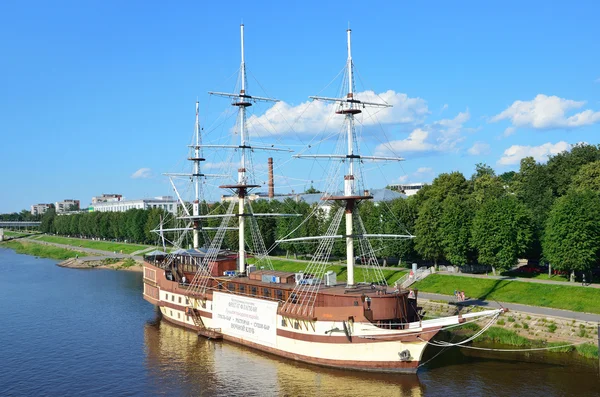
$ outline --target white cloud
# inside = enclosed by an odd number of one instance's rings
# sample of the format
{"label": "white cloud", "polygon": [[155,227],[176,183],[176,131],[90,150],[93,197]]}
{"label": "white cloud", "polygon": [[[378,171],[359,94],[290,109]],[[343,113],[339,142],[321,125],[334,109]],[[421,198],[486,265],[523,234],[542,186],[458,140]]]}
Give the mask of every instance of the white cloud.
{"label": "white cloud", "polygon": [[490,153],[490,145],[484,142],[476,142],[472,147],[467,150],[467,152],[471,155],[486,155]]}
{"label": "white cloud", "polygon": [[402,175],[397,178],[396,183],[401,183],[399,184],[406,183],[408,180],[409,176],[407,175]]}
{"label": "white cloud", "polygon": [[441,113],[448,109],[449,105],[448,107],[448,104],[444,104],[441,109],[440,112]]}
{"label": "white cloud", "polygon": [[443,119],[422,127],[414,129],[406,139],[392,141],[386,144],[382,144],[378,145],[375,151],[380,155],[394,153],[398,154],[408,152],[418,152],[437,151],[442,152],[455,150],[457,144],[461,142],[464,138],[461,134],[464,125],[470,118],[469,110],[458,114],[454,119]]}
{"label": "white cloud", "polygon": [[576,101],[557,97],[538,94],[532,101],[515,101],[512,105],[496,116],[492,117],[491,122],[496,122],[507,119],[511,121],[513,126],[518,127],[530,127],[538,129],[573,128],[593,124],[600,122],[600,112],[595,112],[588,109],[570,116],[565,115],[570,111],[575,109],[579,109],[584,106],[585,101]]}
{"label": "white cloud", "polygon": [[152,177],[152,173],[150,168],[140,168],[131,175],[131,178],[135,179],[139,179],[148,178]]}
{"label": "white cloud", "polygon": [[516,132],[516,128],[514,127],[507,127],[503,133],[503,137],[507,137],[515,133]]}
{"label": "white cloud", "polygon": [[409,180],[414,181],[421,181],[425,179],[431,178],[434,174],[433,168],[429,167],[420,167],[414,172],[410,174],[403,175],[397,178],[395,183],[405,184],[409,182]]}
{"label": "white cloud", "polygon": [[600,83],[600,78],[597,78],[595,81],[595,83]]}
{"label": "white cloud", "polygon": [[419,167],[415,173],[416,174],[429,174],[433,173],[433,168],[429,167]]}
{"label": "white cloud", "polygon": [[560,141],[559,143],[553,144],[549,142],[539,146],[528,146],[514,145],[505,150],[503,155],[498,162],[498,164],[505,165],[510,165],[519,164],[521,159],[531,156],[538,162],[545,162],[548,158],[549,155],[555,155],[567,150],[570,150],[571,145],[564,141]]}
{"label": "white cloud", "polygon": [[[290,132],[316,134],[326,130],[335,130],[340,128],[344,121],[344,117],[335,114],[337,104],[321,101],[308,101],[296,106],[291,105],[285,102],[278,102],[260,116],[253,115],[247,119],[247,126],[259,134],[268,131],[269,134],[286,134]],[[383,93],[377,94],[372,91],[366,91],[354,94],[356,98],[362,101],[380,103],[384,101],[393,106],[389,108],[371,108],[363,109],[363,113],[355,118],[364,125],[409,123],[422,122],[429,113],[426,101],[420,98],[410,98],[405,94],[396,92],[391,89]]]}

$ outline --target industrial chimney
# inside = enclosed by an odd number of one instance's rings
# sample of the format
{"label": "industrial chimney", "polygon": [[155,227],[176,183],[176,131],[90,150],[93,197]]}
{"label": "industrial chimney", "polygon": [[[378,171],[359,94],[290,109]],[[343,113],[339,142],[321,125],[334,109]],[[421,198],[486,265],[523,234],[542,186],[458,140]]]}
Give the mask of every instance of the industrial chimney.
{"label": "industrial chimney", "polygon": [[268,158],[268,195],[269,199],[275,198],[274,197],[274,188],[273,167],[273,158]]}

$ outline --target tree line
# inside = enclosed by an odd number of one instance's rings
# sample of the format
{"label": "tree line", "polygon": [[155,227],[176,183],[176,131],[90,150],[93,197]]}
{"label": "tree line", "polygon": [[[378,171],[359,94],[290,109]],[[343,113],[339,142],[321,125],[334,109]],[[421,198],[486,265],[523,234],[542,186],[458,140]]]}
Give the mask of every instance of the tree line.
{"label": "tree line", "polygon": [[[600,253],[600,145],[577,144],[570,150],[550,157],[546,163],[536,162],[532,157],[522,158],[519,170],[498,175],[486,164],[476,164],[475,173],[468,178],[459,172],[442,173],[412,197],[380,203],[363,201],[358,208],[367,233],[415,235],[415,238],[398,240],[373,240],[372,245],[378,256],[400,258],[404,261],[416,261],[454,265],[479,264],[491,266],[498,270],[511,269],[521,258],[552,264],[554,269],[569,271],[588,271],[597,266]],[[72,215],[57,215],[50,211],[42,217],[42,231],[66,235],[77,235],[142,243],[155,243],[158,236],[150,231],[167,215],[159,209],[143,210],[132,209],[126,212],[87,213]],[[336,212],[335,206],[328,211],[288,198],[282,201],[258,200],[252,203],[253,213],[284,213],[301,215],[297,217],[259,217],[255,223],[262,235],[267,249],[274,246],[275,241],[283,237],[317,236],[325,234],[331,216]],[[318,242],[290,242],[277,245],[273,253],[313,254]],[[237,232],[227,232],[223,247],[237,249]],[[218,203],[207,206],[212,214],[224,214],[229,203]],[[204,221],[205,226],[218,227],[223,218],[211,218]],[[333,254],[343,257],[344,243],[335,244]],[[246,239],[252,249],[253,241],[248,224]]]}
{"label": "tree line", "polygon": [[135,243],[154,244],[157,240],[157,234],[152,232],[159,224],[161,219],[168,218],[166,212],[158,208],[150,209],[131,209],[125,212],[94,212],[71,214],[56,214],[55,209],[50,209],[42,216],[40,228],[41,232],[69,236],[76,236],[86,238],[97,238],[107,240],[123,241]]}

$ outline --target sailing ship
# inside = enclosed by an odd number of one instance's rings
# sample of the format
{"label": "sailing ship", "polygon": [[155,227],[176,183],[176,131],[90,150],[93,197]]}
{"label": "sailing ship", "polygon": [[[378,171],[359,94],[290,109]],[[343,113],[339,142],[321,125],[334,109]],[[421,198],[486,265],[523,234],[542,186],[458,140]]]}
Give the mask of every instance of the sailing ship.
{"label": "sailing ship", "polygon": [[[217,92],[211,94],[231,99],[231,104],[238,109],[240,145],[203,145],[198,135],[189,160],[193,162],[195,177],[205,177],[200,171],[201,158],[199,150],[212,147],[236,150],[241,155],[236,182],[219,186],[233,194],[224,214],[200,214],[195,200],[193,213],[186,212],[180,218],[188,222],[187,228],[194,231],[194,253],[178,250],[171,254],[152,258],[144,264],[144,298],[159,308],[164,320],[194,330],[201,336],[229,341],[287,358],[317,365],[348,369],[383,372],[414,373],[419,368],[424,351],[434,336],[442,329],[478,319],[495,319],[503,310],[491,310],[426,320],[421,318],[417,300],[419,291],[388,286],[368,238],[413,238],[411,235],[372,235],[367,233],[357,210],[362,200],[372,199],[368,194],[358,194],[357,169],[363,161],[401,161],[401,158],[360,155],[356,139],[354,117],[367,107],[389,107],[386,103],[361,101],[354,93],[353,63],[351,49],[351,30],[346,31],[348,56],[346,68],[347,92],[340,98],[310,97],[314,100],[334,103],[337,114],[344,118],[345,128],[343,132],[345,153],[326,155],[296,155],[297,158],[327,159],[347,168],[343,177],[343,193],[330,188],[323,195],[322,202],[337,203],[329,216],[331,221],[324,236],[283,238],[277,242],[312,241],[318,245],[304,272],[293,273],[273,270],[256,221],[258,216],[283,214],[257,214],[252,211],[249,194],[261,186],[251,181],[249,154],[256,150],[283,150],[252,145],[246,129],[246,110],[254,103],[275,101],[269,98],[252,96],[247,92],[244,53],[244,29],[241,25],[241,90],[233,94]],[[336,274],[328,269],[331,250],[337,240],[346,245],[346,282],[337,282]],[[221,218],[220,226],[204,251],[199,249],[199,235],[203,230],[203,222],[210,218]],[[236,254],[221,249],[225,234],[232,229],[237,229],[239,246]],[[260,267],[247,264],[246,227],[251,231],[253,246],[252,253]],[[371,274],[368,282],[356,282],[355,271],[357,257],[361,259],[362,274]],[[338,232],[345,223],[344,233]]]}

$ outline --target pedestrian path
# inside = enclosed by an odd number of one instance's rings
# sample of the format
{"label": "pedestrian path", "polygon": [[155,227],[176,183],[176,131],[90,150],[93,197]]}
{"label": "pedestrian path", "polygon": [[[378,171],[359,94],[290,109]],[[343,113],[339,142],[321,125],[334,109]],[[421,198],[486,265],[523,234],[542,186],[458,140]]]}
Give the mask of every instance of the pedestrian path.
{"label": "pedestrian path", "polygon": [[493,308],[498,308],[503,307],[510,310],[533,314],[577,320],[582,321],[596,322],[600,323],[600,315],[588,313],[584,313],[565,310],[519,304],[505,302],[489,301],[474,299],[466,299],[465,301],[457,302],[455,297],[453,296],[431,293],[419,292],[417,297],[430,300],[440,300],[455,304],[459,306],[477,306]]}
{"label": "pedestrian path", "polygon": [[156,249],[156,247],[149,247],[144,249],[136,251],[130,254],[132,256],[138,256],[143,253],[151,251]]}
{"label": "pedestrian path", "polygon": [[554,285],[559,285],[575,287],[579,286],[587,288],[600,288],[600,284],[585,284],[573,282],[563,281],[548,280],[542,279],[528,278],[507,276],[494,276],[483,274],[457,273],[445,271],[439,271],[438,274],[465,277],[487,279],[514,281],[534,283]]}

